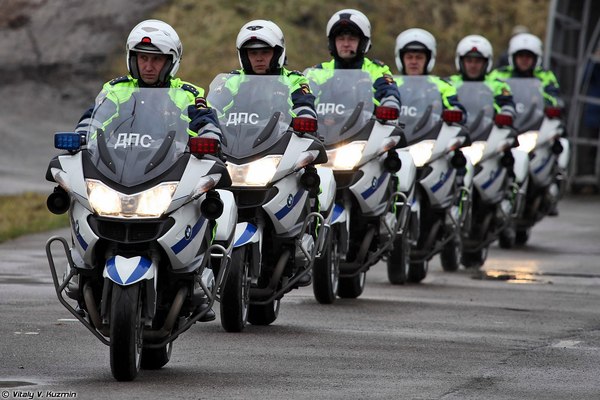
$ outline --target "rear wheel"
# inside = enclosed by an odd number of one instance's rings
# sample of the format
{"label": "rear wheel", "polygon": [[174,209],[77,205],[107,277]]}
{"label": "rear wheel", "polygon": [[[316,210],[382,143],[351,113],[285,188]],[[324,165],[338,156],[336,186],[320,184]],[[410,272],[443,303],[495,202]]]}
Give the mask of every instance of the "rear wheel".
{"label": "rear wheel", "polygon": [[339,279],[338,296],[341,298],[355,298],[359,297],[362,293],[364,289],[366,281],[366,272],[362,272],[354,277],[344,277]]}
{"label": "rear wheel", "polygon": [[113,376],[119,381],[130,381],[134,379],[139,371],[141,362],[143,330],[143,325],[141,317],[142,308],[140,283],[125,287],[114,284],[112,290],[110,317],[110,363]]}
{"label": "rear wheel", "polygon": [[462,264],[467,268],[480,268],[484,264],[488,254],[489,246],[487,246],[479,250],[472,252],[464,252],[462,256]]}
{"label": "rear wheel", "polygon": [[221,312],[221,326],[228,332],[239,332],[243,330],[248,320],[249,296],[250,290],[249,265],[246,255],[247,248],[244,246],[233,249],[230,268],[223,285],[220,308]]}
{"label": "rear wheel", "polygon": [[170,359],[172,351],[173,342],[170,343],[160,348],[146,348],[142,349],[141,364],[141,369],[154,370],[159,369],[168,363]]}
{"label": "rear wheel", "polygon": [[428,269],[428,261],[422,261],[420,262],[411,262],[409,266],[408,273],[408,282],[414,283],[418,283],[422,281],[426,277]]}
{"label": "rear wheel", "polygon": [[332,304],[335,300],[338,289],[339,277],[339,268],[340,260],[338,243],[339,245],[338,229],[333,229],[327,242],[325,252],[321,258],[315,260],[313,271],[313,290],[316,300],[322,304]]}
{"label": "rear wheel", "polygon": [[388,280],[393,284],[405,284],[408,278],[408,272],[410,268],[410,245],[408,232],[405,231],[403,235],[394,244],[394,248],[389,256],[387,263]]}
{"label": "rear wheel", "polygon": [[460,265],[462,249],[461,248],[461,243],[460,238],[456,237],[451,240],[445,244],[440,254],[441,262],[442,267],[444,271],[451,272],[458,270]]}
{"label": "rear wheel", "polygon": [[278,315],[280,306],[280,300],[278,299],[264,305],[249,304],[248,311],[248,322],[254,325],[261,325],[265,326],[270,324],[275,321]]}
{"label": "rear wheel", "polygon": [[530,234],[530,228],[526,228],[528,229],[519,229],[516,231],[516,235],[515,242],[517,245],[525,245],[527,242],[529,238]]}

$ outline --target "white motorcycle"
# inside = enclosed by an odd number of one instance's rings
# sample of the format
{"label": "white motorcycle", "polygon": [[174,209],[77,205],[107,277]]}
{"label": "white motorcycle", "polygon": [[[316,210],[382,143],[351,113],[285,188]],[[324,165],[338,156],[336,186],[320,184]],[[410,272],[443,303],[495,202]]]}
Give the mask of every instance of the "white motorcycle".
{"label": "white motorcycle", "polygon": [[[48,209],[57,214],[68,212],[71,226],[71,238],[51,237],[45,246],[58,300],[103,343],[110,346],[110,363],[113,376],[120,381],[134,380],[140,368],[157,369],[169,362],[174,340],[197,321],[210,320],[209,314],[227,271],[234,225],[219,224],[218,232],[214,232],[216,220],[225,209],[225,215],[235,215],[237,210],[230,194],[219,189],[232,183],[221,159],[211,156],[220,150],[217,139],[189,138],[187,108],[176,106],[175,100],[188,97],[182,89],[119,89],[99,95],[92,118],[95,122],[87,134],[61,133],[55,135],[55,147],[69,152],[52,159],[46,178],[59,184],[48,200]],[[62,279],[55,263],[51,245],[56,242],[62,243],[68,262]],[[65,298],[64,294],[78,303],[75,307]],[[219,275],[212,273],[215,265],[219,266]]]}
{"label": "white motorcycle", "polygon": [[[314,135],[318,121],[305,118],[292,118],[288,86],[283,83],[280,76],[221,74],[212,81],[207,101],[219,112],[223,134],[223,151],[227,158],[227,166],[233,181],[231,189],[239,209],[232,256],[232,266],[225,285],[224,294],[231,290],[237,294],[242,287],[243,296],[235,301],[221,301],[221,322],[226,331],[242,331],[247,321],[255,325],[267,325],[275,321],[279,313],[280,301],[284,294],[294,289],[311,283],[311,272],[316,258],[326,251],[327,226],[320,211],[330,212],[333,202],[334,182],[332,178],[328,182],[320,178],[314,165],[327,161],[324,146]],[[320,183],[326,195],[328,201],[319,194]]]}
{"label": "white motorcycle", "polygon": [[513,218],[519,214],[525,193],[527,181],[528,159],[525,154],[514,156],[514,149],[517,145],[517,132],[512,128],[513,120],[510,115],[496,114],[494,108],[494,98],[491,90],[484,82],[463,82],[458,89],[458,99],[468,112],[467,126],[472,143],[467,147],[462,148],[463,153],[467,156],[474,168],[471,223],[463,238],[462,264],[466,267],[479,268],[485,263],[490,244],[500,238],[506,246],[511,247],[504,238],[514,238]]}
{"label": "white motorcycle", "polygon": [[519,150],[527,154],[530,160],[529,175],[529,180],[523,214],[516,220],[516,244],[523,245],[528,241],[531,229],[536,223],[555,209],[558,202],[565,189],[568,166],[570,159],[570,144],[567,138],[562,137],[564,128],[561,118],[561,108],[545,106],[540,80],[533,78],[511,78],[506,81],[510,85],[517,111],[517,115],[514,125],[518,132]]}
{"label": "white motorcycle", "polygon": [[389,280],[393,283],[404,283],[408,272],[409,206],[414,194],[416,170],[409,155],[395,151],[397,147],[405,145],[401,129],[396,124],[398,109],[374,106],[371,76],[360,70],[335,70],[307,69],[304,74],[311,80],[311,88],[317,97],[316,106],[319,122],[319,134],[323,137],[328,156],[326,167],[333,171],[337,185],[333,214],[329,215],[333,229],[331,239],[334,247],[339,250],[340,272],[338,295],[344,298],[356,298],[363,292],[367,269],[381,260],[387,260]]}
{"label": "white motorcycle", "polygon": [[411,248],[408,281],[413,282],[420,282],[426,277],[429,259],[440,252],[441,263],[444,270],[454,272],[460,265],[462,248],[461,235],[470,214],[470,201],[472,182],[472,168],[467,167],[467,159],[459,149],[471,143],[466,129],[458,123],[462,120],[462,112],[457,110],[443,110],[440,94],[435,84],[430,82],[427,76],[400,76],[395,78],[398,83],[402,101],[400,122],[405,124],[405,133],[408,147],[399,150],[410,153],[417,168],[418,186],[414,202],[411,203],[411,213],[418,222],[418,240]]}

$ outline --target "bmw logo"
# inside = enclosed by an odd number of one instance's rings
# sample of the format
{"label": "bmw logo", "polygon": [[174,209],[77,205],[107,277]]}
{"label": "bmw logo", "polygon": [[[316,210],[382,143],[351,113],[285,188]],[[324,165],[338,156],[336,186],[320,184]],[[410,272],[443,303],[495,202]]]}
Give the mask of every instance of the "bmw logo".
{"label": "bmw logo", "polygon": [[373,177],[371,186],[373,187],[371,188],[376,188],[377,186],[378,181],[377,177]]}
{"label": "bmw logo", "polygon": [[293,204],[294,196],[291,194],[289,194],[287,200],[287,207],[290,208],[294,205]]}
{"label": "bmw logo", "polygon": [[186,228],[185,233],[185,239],[189,241],[192,235],[192,228],[189,224]]}

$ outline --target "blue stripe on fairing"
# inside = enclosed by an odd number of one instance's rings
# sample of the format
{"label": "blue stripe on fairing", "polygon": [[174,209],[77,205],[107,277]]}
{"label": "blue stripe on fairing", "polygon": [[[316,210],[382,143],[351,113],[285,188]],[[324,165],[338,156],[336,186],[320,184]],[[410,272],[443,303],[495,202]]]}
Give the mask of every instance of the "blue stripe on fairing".
{"label": "blue stripe on fairing", "polygon": [[201,229],[203,225],[206,220],[202,215],[193,227],[191,235],[189,239],[183,238],[170,249],[176,254],[184,250],[187,245],[192,242],[195,237]]}
{"label": "blue stripe on fairing", "polygon": [[378,180],[376,185],[374,187],[372,186],[361,194],[361,195],[365,200],[371,196],[371,195],[377,191],[377,190],[383,183],[389,174],[386,170],[383,174]]}
{"label": "blue stripe on fairing", "polygon": [[111,257],[111,258],[107,260],[106,269],[109,276],[111,280],[119,284],[123,284],[123,283],[116,269],[115,258],[116,257]]}
{"label": "blue stripe on fairing", "polygon": [[482,184],[482,189],[484,189],[484,190],[491,186],[494,181],[499,177],[502,171],[502,170],[500,167],[490,178],[490,179]]}
{"label": "blue stripe on fairing", "polygon": [[445,184],[452,174],[451,173],[449,169],[442,177],[442,179],[433,186],[431,187],[431,191],[434,193],[440,189]]}
{"label": "blue stripe on fairing", "polygon": [[88,245],[78,231],[77,233],[76,231],[76,237],[79,243],[83,249],[83,250],[87,250]]}
{"label": "blue stripe on fairing", "polygon": [[137,281],[138,280],[150,269],[151,263],[152,265],[151,260],[148,259],[144,257],[141,257],[140,262],[139,260],[138,265],[134,271],[124,284],[126,284]]}
{"label": "blue stripe on fairing", "polygon": [[541,166],[540,166],[534,170],[534,173],[537,174],[543,170],[548,164],[550,161],[552,157],[552,155],[548,155],[548,156],[544,161]]}
{"label": "blue stripe on fairing", "polygon": [[332,212],[332,217],[331,222],[334,223],[341,215],[344,210],[344,209],[341,205],[335,204]]}
{"label": "blue stripe on fairing", "polygon": [[305,191],[305,190],[301,189],[294,197],[293,200],[292,205],[288,207],[287,204],[282,209],[275,213],[275,216],[280,220],[282,219],[295,207],[302,197]]}
{"label": "blue stripe on fairing", "polygon": [[233,247],[238,247],[245,243],[256,233],[257,229],[258,228],[248,222],[247,225],[244,231],[237,241],[234,243]]}

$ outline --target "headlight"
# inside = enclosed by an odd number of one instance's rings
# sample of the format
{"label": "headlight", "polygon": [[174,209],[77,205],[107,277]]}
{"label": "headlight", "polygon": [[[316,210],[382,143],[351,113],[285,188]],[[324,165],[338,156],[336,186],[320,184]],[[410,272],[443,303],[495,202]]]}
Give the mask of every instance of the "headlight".
{"label": "headlight", "polygon": [[539,132],[535,131],[529,131],[518,136],[519,145],[518,150],[528,153],[534,149],[536,145]]}
{"label": "headlight", "polygon": [[102,216],[133,218],[156,218],[161,216],[168,209],[177,186],[177,182],[168,182],[162,183],[155,187],[139,193],[127,195],[114,190],[99,181],[86,179],[89,202],[95,212]]}
{"label": "headlight", "polygon": [[424,140],[420,142],[407,147],[415,163],[416,167],[422,167],[428,162],[432,155],[435,140]]}
{"label": "headlight", "polygon": [[486,141],[475,141],[470,146],[459,149],[469,158],[473,165],[476,165],[482,158],[486,145]]}
{"label": "headlight", "polygon": [[232,180],[232,186],[266,186],[272,179],[276,172],[282,156],[280,155],[270,155],[247,164],[239,165],[228,163],[227,168]]}
{"label": "headlight", "polygon": [[328,162],[322,166],[328,167],[334,170],[350,170],[354,169],[362,158],[363,151],[366,145],[367,141],[356,141],[328,151],[327,150]]}

